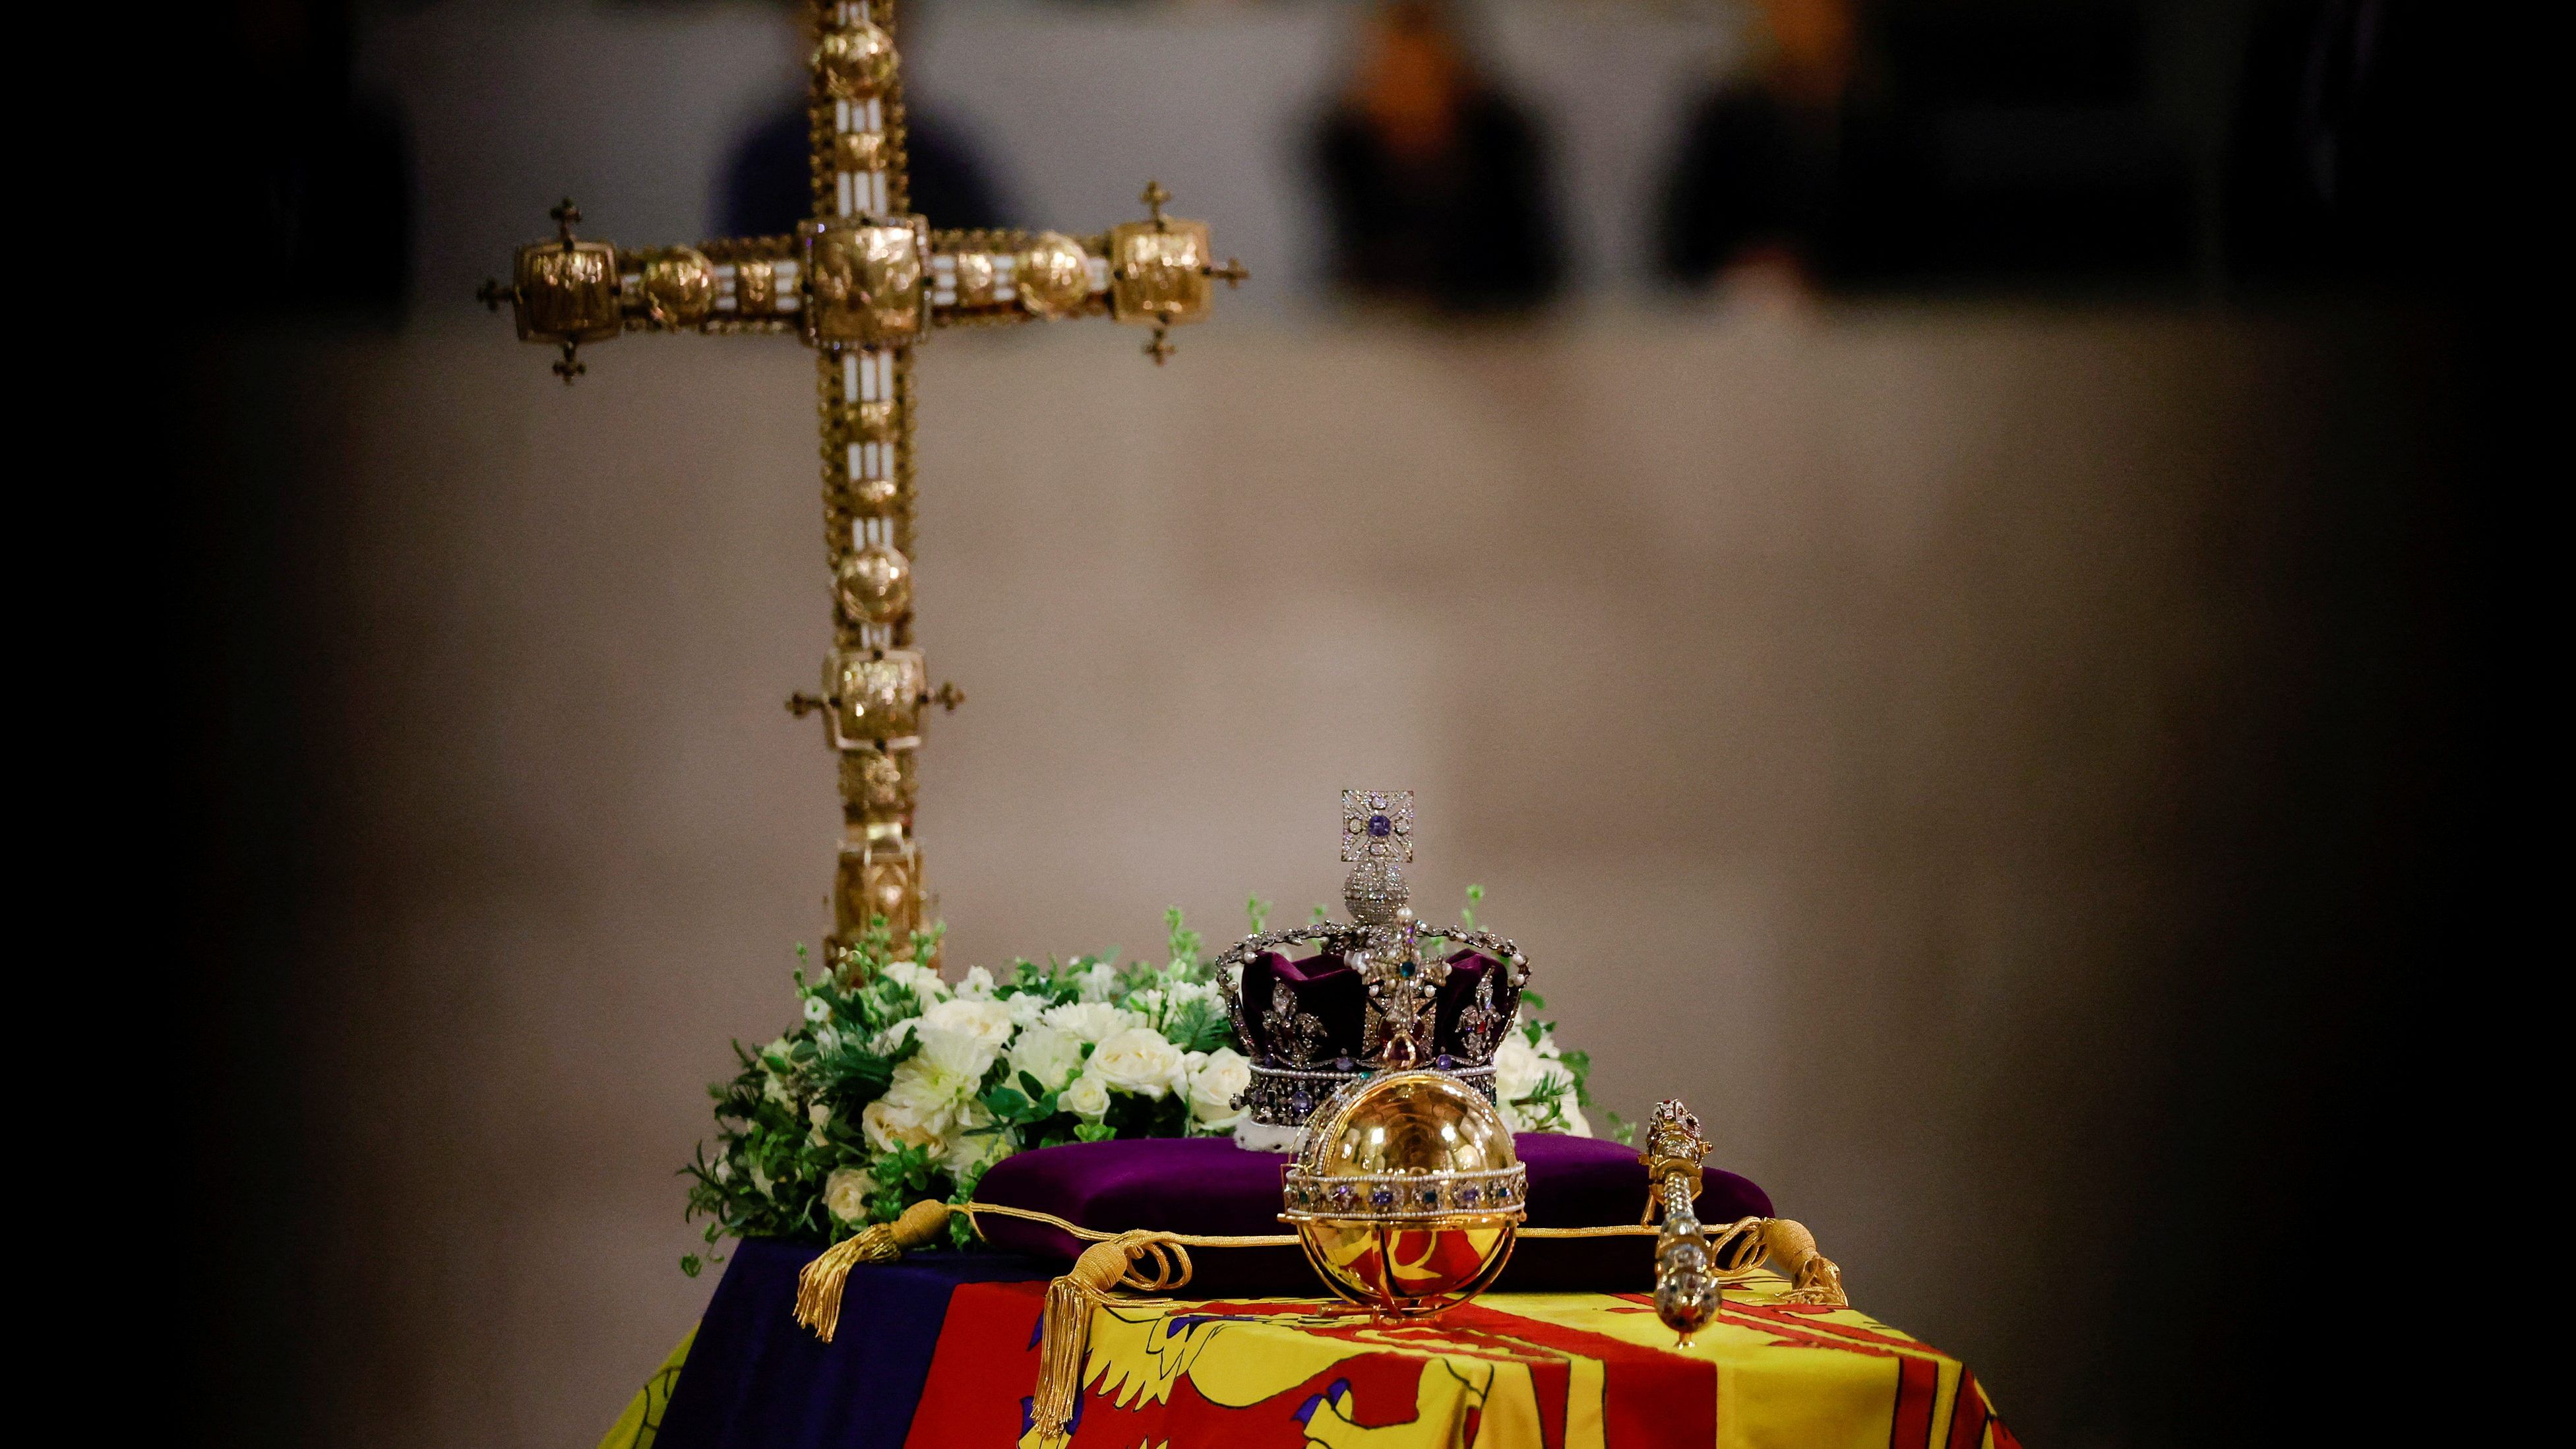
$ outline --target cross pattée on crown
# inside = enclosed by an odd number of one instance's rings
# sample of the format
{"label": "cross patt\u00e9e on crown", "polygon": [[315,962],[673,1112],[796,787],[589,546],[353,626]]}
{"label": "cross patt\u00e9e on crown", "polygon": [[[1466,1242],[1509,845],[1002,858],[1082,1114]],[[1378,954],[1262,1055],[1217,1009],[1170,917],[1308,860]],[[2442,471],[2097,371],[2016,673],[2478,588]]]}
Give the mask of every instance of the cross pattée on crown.
{"label": "cross patt\u00e9e on crown", "polygon": [[1409,864],[1413,859],[1412,835],[1415,819],[1414,792],[1345,789],[1342,794],[1344,828],[1341,860],[1354,863],[1365,858],[1396,859]]}

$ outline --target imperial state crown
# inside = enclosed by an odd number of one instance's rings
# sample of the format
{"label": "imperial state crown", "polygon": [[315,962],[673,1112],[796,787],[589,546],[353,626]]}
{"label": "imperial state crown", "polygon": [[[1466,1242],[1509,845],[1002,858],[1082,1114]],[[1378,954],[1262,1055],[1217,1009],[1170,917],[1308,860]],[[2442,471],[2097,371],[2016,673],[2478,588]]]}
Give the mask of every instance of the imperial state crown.
{"label": "imperial state crown", "polygon": [[1412,791],[1344,790],[1342,800],[1342,859],[1352,865],[1343,889],[1352,922],[1325,921],[1249,936],[1216,958],[1235,1029],[1251,1061],[1252,1083],[1239,1101],[1253,1122],[1277,1129],[1301,1129],[1334,1091],[1386,1066],[1421,1066],[1447,1071],[1493,1099],[1493,1055],[1514,1021],[1530,963],[1513,941],[1464,927],[1427,926],[1415,919],[1402,867],[1413,860],[1415,813]]}

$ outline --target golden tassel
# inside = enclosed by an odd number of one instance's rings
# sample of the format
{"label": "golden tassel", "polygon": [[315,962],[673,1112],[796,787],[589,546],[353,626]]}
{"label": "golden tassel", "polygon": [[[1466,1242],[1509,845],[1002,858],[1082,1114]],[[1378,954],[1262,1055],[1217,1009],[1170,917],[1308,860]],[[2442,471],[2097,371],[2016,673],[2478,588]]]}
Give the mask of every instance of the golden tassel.
{"label": "golden tassel", "polygon": [[1796,1221],[1774,1218],[1765,1223],[1764,1234],[1771,1256],[1790,1273],[1792,1287],[1783,1302],[1848,1307],[1839,1267],[1820,1253],[1811,1231]]}
{"label": "golden tassel", "polygon": [[[1041,1439],[1059,1438],[1067,1432],[1083,1382],[1092,1313],[1107,1300],[1111,1289],[1123,1286],[1145,1292],[1159,1292],[1187,1284],[1192,1270],[1186,1249],[1172,1234],[1131,1231],[1092,1245],[1079,1256],[1067,1274],[1049,1283],[1042,1312],[1041,1359],[1039,1379],[1032,1405],[1032,1425]],[[1138,1259],[1152,1259],[1151,1274],[1137,1271]]]}
{"label": "golden tassel", "polygon": [[895,1262],[906,1250],[928,1245],[945,1229],[951,1209],[945,1203],[923,1200],[906,1209],[894,1223],[874,1225],[824,1251],[800,1272],[795,1320],[813,1330],[824,1343],[833,1341],[848,1273],[859,1262]]}

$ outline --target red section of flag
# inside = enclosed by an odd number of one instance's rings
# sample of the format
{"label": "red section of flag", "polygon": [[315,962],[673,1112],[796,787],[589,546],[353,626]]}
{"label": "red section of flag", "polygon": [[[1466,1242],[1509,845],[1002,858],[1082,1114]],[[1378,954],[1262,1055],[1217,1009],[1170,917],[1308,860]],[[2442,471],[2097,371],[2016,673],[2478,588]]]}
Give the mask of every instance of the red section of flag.
{"label": "red section of flag", "polygon": [[[1078,1403],[1073,1449],[1130,1449],[1139,1442],[1222,1444],[1228,1449],[1301,1449],[1308,1420],[1324,1407],[1358,1424],[1377,1428],[1413,1418],[1421,1375],[1433,1354],[1522,1363],[1530,1371],[1548,1449],[1565,1443],[1574,1357],[1597,1359],[1604,1366],[1601,1410],[1608,1449],[1716,1442],[1716,1367],[1705,1360],[1471,1303],[1427,1325],[1375,1325],[1359,1314],[1317,1313],[1310,1304],[1231,1302],[1191,1306],[1174,1318],[1297,1315],[1299,1331],[1348,1343],[1353,1355],[1288,1391],[1241,1409],[1209,1402],[1186,1377],[1174,1383],[1167,1403],[1139,1401],[1125,1408],[1089,1390]],[[1016,1442],[1027,1429],[1027,1407],[1038,1373],[1037,1327],[1043,1301],[1043,1283],[964,1284],[954,1293],[906,1449]],[[1904,1445],[1930,1447],[1930,1408],[1939,1370],[1933,1360],[1900,1355],[1902,1382],[1921,1391],[1919,1411],[1900,1395],[1900,1417],[1912,1411],[1920,1423]],[[1798,1324],[1794,1337],[1811,1345],[1886,1354],[1885,1348],[1814,1333],[1822,1325]],[[1790,1324],[1765,1323],[1776,1333]]]}
{"label": "red section of flag", "polygon": [[1932,1449],[1932,1420],[1939,1387],[1939,1363],[1934,1359],[1900,1355],[1897,1394],[1891,1426],[1890,1449]]}
{"label": "red section of flag", "polygon": [[906,1449],[945,1449],[966,1445],[1008,1446],[1016,1443],[1025,1431],[1025,1405],[1037,1382],[1039,1359],[1035,1331],[1047,1286],[1043,1281],[961,1284],[952,1293],[929,1372],[906,1439]]}
{"label": "red section of flag", "polygon": [[1972,1373],[1963,1368],[1955,1400],[1948,1439],[1948,1449],[1981,1449],[1990,1411]]}
{"label": "red section of flag", "polygon": [[[1512,1314],[1477,1303],[1449,1312],[1440,1321],[1441,1331],[1486,1327],[1502,1338],[1600,1360],[1604,1364],[1603,1412],[1606,1449],[1667,1444],[1714,1444],[1716,1435],[1716,1365],[1708,1361],[1554,1323]],[[1553,1396],[1541,1395],[1542,1412],[1550,1415],[1551,1444],[1562,1442],[1564,1390],[1560,1387]]]}

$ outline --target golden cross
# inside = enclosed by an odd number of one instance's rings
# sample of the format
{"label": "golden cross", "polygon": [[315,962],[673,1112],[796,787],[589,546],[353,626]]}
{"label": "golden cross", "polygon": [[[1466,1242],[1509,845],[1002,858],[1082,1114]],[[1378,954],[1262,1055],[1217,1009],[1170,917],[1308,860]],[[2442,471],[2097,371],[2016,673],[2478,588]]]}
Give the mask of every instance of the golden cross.
{"label": "golden cross", "polygon": [[1169,193],[1151,181],[1143,194],[1149,217],[1082,238],[1048,230],[931,231],[928,219],[909,213],[903,101],[893,32],[895,0],[818,0],[808,102],[813,212],[793,234],[634,250],[574,235],[581,214],[568,198],[550,212],[559,235],[518,248],[511,284],[488,281],[477,296],[493,309],[510,303],[520,339],[561,348],[554,369],[567,385],[586,371],[577,349],[631,332],[797,333],[817,352],[825,535],[833,579],[835,631],[820,694],[790,696],[793,713],[823,713],[827,743],[837,754],[845,824],[831,896],[836,949],[882,917],[900,942],[928,921],[921,854],[913,833],[917,753],[926,707],[963,701],[953,684],[931,690],[923,654],[912,646],[911,565],[915,495],[912,350],[935,328],[1100,316],[1153,329],[1145,350],[1158,364],[1171,355],[1168,330],[1209,314],[1214,279],[1245,280],[1240,263],[1213,264],[1207,225],[1164,215]]}

